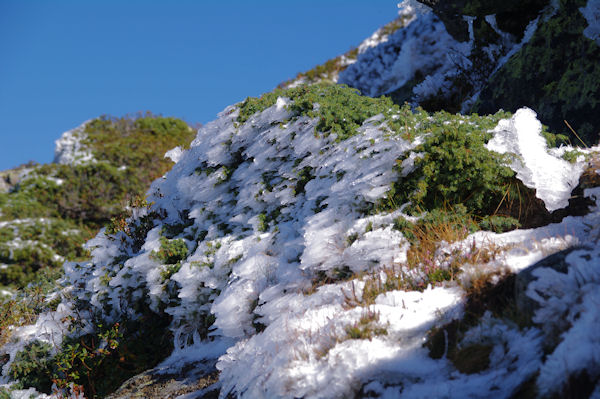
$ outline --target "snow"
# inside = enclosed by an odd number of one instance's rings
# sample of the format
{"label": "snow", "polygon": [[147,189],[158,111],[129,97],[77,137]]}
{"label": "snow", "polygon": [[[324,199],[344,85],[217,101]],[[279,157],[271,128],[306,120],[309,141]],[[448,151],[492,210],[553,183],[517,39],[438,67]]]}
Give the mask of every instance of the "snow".
{"label": "snow", "polygon": [[183,153],[182,147],[178,146],[170,150],[165,153],[164,157],[167,158],[171,159],[174,163],[177,163],[181,157]]}
{"label": "snow", "polygon": [[90,121],[86,121],[76,128],[63,133],[59,139],[55,141],[55,150],[54,163],[75,165],[93,160],[93,155],[81,142],[85,135],[85,127]]}
{"label": "snow", "polygon": [[[123,314],[136,318],[132,303],[143,297],[152,309],[164,308],[172,317],[175,351],[156,369],[167,374],[217,363],[221,393],[247,398],[299,397],[312,398],[345,397],[360,391],[380,397],[511,397],[520,385],[539,372],[537,383],[543,393],[561,390],[568,375],[587,369],[593,376],[600,375],[597,337],[600,273],[599,250],[589,226],[600,226],[598,207],[586,217],[566,217],[562,222],[538,228],[504,233],[478,232],[452,244],[441,243],[433,259],[442,268],[456,252],[467,255],[478,248],[497,247],[499,254],[492,260],[466,262],[456,282],[417,291],[383,290],[370,302],[365,302],[365,278],[387,282],[386,270],[395,269],[419,282],[423,272],[404,268],[410,243],[392,226],[398,217],[416,220],[400,211],[364,213],[360,210],[384,197],[391,184],[415,165],[413,156],[396,169],[397,159],[410,152],[423,138],[411,142],[389,133],[380,116],[366,120],[353,137],[337,143],[334,136],[315,135],[316,119],[290,116],[290,99],[279,98],[275,104],[238,127],[236,107],[227,107],[216,120],[201,127],[189,150],[174,149],[168,154],[176,163],[171,171],[153,183],[149,195],[155,209],[164,209],[164,219],[147,232],[142,247],[134,250],[129,238],[121,233],[111,239],[102,232],[87,244],[94,259],[89,263],[66,263],[64,283],[70,297],[87,302],[110,321]],[[527,294],[540,305],[535,315],[536,326],[519,330],[512,322],[487,314],[465,334],[460,346],[480,344],[491,346],[490,367],[475,374],[461,374],[447,357],[432,359],[423,345],[430,330],[462,317],[466,288],[484,274],[499,276],[520,271],[550,254],[575,245],[585,246],[566,259],[573,266],[567,275],[539,268]],[[564,205],[586,162],[570,164],[548,150],[534,112],[525,107],[493,129],[488,149],[510,155],[510,164],[524,184],[531,186],[551,211]],[[13,341],[1,348],[11,359],[35,338],[58,346],[66,332],[65,317],[74,314],[68,298],[55,311],[41,315],[36,324],[13,329]],[[159,249],[162,225],[180,223],[185,213],[193,221],[179,236],[191,252],[171,278],[177,300],[172,300],[160,272],[165,267],[150,255]],[[354,273],[351,278],[316,286],[312,279],[322,272],[329,273],[343,267]],[[558,343],[544,359],[542,349],[552,331],[559,331]],[[200,333],[208,314],[216,319],[207,336]],[[352,338],[349,328],[371,328],[363,338]],[[587,189],[584,195],[600,200],[600,189]],[[311,173],[301,191],[298,184],[303,170]],[[185,237],[205,230],[206,236],[196,241]],[[142,217],[149,211],[139,208],[134,217]],[[1,370],[6,377],[10,361]],[[127,257],[115,266],[114,258]],[[105,276],[114,276],[106,285]]]}
{"label": "snow", "polygon": [[584,29],[583,33],[588,39],[595,40],[598,45],[600,45],[600,0],[588,0],[586,6],[579,9],[585,18],[588,24],[588,26]]}
{"label": "snow", "polygon": [[493,132],[495,137],[485,146],[490,150],[503,154],[508,153],[513,154],[510,166],[516,172],[518,177],[527,187],[536,189],[536,196],[544,201],[546,207],[550,212],[568,206],[571,191],[575,188],[583,171],[583,164],[579,163],[572,164],[567,161],[548,153],[547,146],[544,138],[541,134],[542,124],[536,117],[536,113],[528,108],[521,108],[509,119],[501,120]]}
{"label": "snow", "polygon": [[387,41],[360,54],[356,62],[340,73],[338,82],[357,88],[364,94],[375,97],[392,92],[401,87],[414,78],[418,72],[424,76],[445,73],[455,68],[456,62],[459,62],[470,53],[470,43],[458,43],[448,34],[443,24],[433,13],[429,12],[418,16],[405,27],[398,30],[389,36]]}
{"label": "snow", "polygon": [[[37,339],[58,346],[67,332],[66,317],[76,314],[69,297],[89,304],[90,310],[110,320],[138,316],[132,305],[142,299],[153,309],[171,314],[175,350],[156,370],[168,374],[216,363],[222,397],[263,398],[294,397],[316,398],[349,397],[362,393],[382,398],[465,397],[512,397],[523,383],[533,378],[544,396],[562,390],[569,376],[585,370],[594,378],[600,376],[600,343],[596,333],[600,327],[600,244],[600,188],[585,189],[584,196],[597,201],[588,216],[566,217],[559,223],[504,233],[478,232],[452,244],[441,242],[433,258],[436,267],[444,267],[457,252],[468,258],[455,281],[418,290],[383,289],[368,302],[365,287],[368,279],[385,284],[392,269],[419,282],[424,272],[405,266],[410,243],[394,226],[395,219],[418,220],[399,211],[387,212],[374,207],[384,198],[392,183],[414,170],[416,158],[424,155],[411,152],[423,139],[418,136],[411,142],[389,132],[379,115],[364,122],[354,137],[338,142],[335,135],[314,134],[318,120],[289,113],[290,99],[279,97],[274,105],[238,126],[236,105],[226,108],[215,121],[202,126],[188,151],[177,147],[165,154],[176,163],[171,171],[153,183],[147,200],[164,215],[144,236],[141,248],[122,232],[108,238],[102,231],[87,244],[94,258],[89,262],[65,263],[64,300],[55,311],[42,314],[35,324],[14,328],[12,341],[0,348],[11,359],[2,368],[2,382],[7,382],[10,364],[27,343]],[[456,64],[446,56],[450,47],[466,56],[472,44],[454,42],[432,13],[423,12],[407,26],[365,52],[339,77],[369,94],[378,95],[398,88],[424,69],[429,75],[413,92],[424,97],[443,86]],[[424,345],[431,330],[463,317],[467,289],[486,274],[495,282],[509,273],[517,273],[556,252],[578,245],[582,247],[565,258],[571,267],[566,275],[544,267],[536,270],[526,294],[537,303],[533,326],[519,329],[513,321],[486,313],[466,331],[458,346],[488,345],[491,349],[488,367],[473,374],[460,373],[446,354],[433,360]],[[541,133],[542,127],[533,110],[524,107],[495,127],[486,148],[507,155],[508,164],[527,187],[533,188],[550,212],[565,207],[587,163],[583,157],[572,164],[559,157],[571,147],[550,151]],[[186,227],[176,238],[184,240],[190,253],[167,282],[161,274],[165,267],[151,253],[160,249],[162,227],[186,222]],[[87,157],[79,145],[84,125],[64,134],[57,143],[57,162],[72,163]],[[472,256],[478,248],[497,248],[498,256],[485,261]],[[368,328],[373,331],[358,338],[349,334],[350,328]],[[329,276],[349,271],[350,277],[324,282],[323,273]],[[208,316],[216,319],[208,332],[203,330]],[[136,209],[134,219],[148,215],[148,209]],[[528,28],[524,41],[530,37],[538,20]],[[15,391],[15,397],[37,393],[30,391]],[[407,0],[400,5],[410,8],[415,4]]]}

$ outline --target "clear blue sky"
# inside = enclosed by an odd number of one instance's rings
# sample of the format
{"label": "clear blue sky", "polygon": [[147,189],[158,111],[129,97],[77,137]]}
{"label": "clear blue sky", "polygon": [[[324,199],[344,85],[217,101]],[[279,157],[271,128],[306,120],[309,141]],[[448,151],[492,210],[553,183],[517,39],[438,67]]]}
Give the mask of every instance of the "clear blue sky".
{"label": "clear blue sky", "polygon": [[43,163],[52,161],[55,140],[65,131],[77,126],[84,121],[104,114],[119,116],[146,110],[166,116],[177,116],[191,123],[205,123],[213,119],[225,106],[271,90],[279,83],[357,45],[379,27],[397,17],[397,0],[339,0],[219,1],[215,0],[177,1],[93,1],[83,0],[61,1],[0,0],[0,171],[31,160]]}

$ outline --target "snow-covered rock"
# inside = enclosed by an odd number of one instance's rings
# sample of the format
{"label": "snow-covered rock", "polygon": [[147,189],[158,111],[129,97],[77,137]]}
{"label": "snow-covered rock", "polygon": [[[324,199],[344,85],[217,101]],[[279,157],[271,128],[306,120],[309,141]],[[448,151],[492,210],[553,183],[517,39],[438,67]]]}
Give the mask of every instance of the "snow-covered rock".
{"label": "snow-covered rock", "polygon": [[82,144],[82,141],[85,137],[85,128],[89,121],[86,121],[79,126],[63,133],[59,139],[55,141],[55,148],[54,163],[65,164],[77,164],[87,162],[93,159],[91,151]]}

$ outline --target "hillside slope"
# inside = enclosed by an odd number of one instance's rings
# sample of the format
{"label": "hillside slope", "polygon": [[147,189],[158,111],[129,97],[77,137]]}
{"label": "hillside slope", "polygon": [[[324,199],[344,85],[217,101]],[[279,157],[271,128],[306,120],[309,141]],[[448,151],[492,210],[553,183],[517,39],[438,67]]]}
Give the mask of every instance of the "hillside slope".
{"label": "hillside slope", "polygon": [[124,212],[124,207],[130,202],[143,195],[152,181],[166,172],[173,164],[160,155],[175,146],[188,144],[195,134],[191,127],[179,120],[148,115],[135,117],[115,118],[103,117],[86,122],[77,128],[67,132],[56,142],[56,151],[54,163],[45,165],[32,165],[5,172],[6,181],[12,186],[0,195],[0,286],[15,288],[22,287],[34,279],[38,270],[59,268],[65,260],[81,260],[89,255],[82,247],[83,243],[96,234],[100,227]]}
{"label": "hillside slope", "polygon": [[[166,175],[152,183],[145,199],[132,204],[129,217],[117,217],[86,244],[91,260],[66,262],[59,284],[46,290],[35,316],[9,327],[10,339],[0,343],[0,395],[15,397],[125,397],[177,398],[490,397],[600,397],[599,287],[600,283],[600,148],[565,146],[563,136],[550,133],[534,110],[525,107],[483,116],[425,111],[414,101],[419,87],[444,94],[433,108],[461,105],[483,86],[472,86],[458,97],[452,58],[439,56],[446,45],[473,55],[490,2],[463,1],[445,2],[469,13],[454,27],[440,9],[412,8],[398,30],[358,55],[356,62],[329,75],[309,74],[294,83],[226,108],[216,119],[201,128],[187,151],[177,147],[167,153],[176,163]],[[536,8],[511,25],[499,16],[496,24],[513,33],[495,55],[493,69],[519,52],[536,32],[530,18],[551,22],[567,2],[534,2]],[[363,93],[375,96],[385,89],[393,98],[362,96],[357,89],[330,82],[359,81]],[[396,105],[401,94],[411,96],[413,104]],[[126,154],[111,146],[101,149],[116,157]]]}
{"label": "hillside slope", "polygon": [[[40,317],[34,326],[15,329],[13,341],[2,348],[9,356],[2,373],[33,383],[46,390],[52,375],[66,388],[70,382],[82,385],[89,396],[115,388],[110,366],[136,364],[135,353],[154,352],[149,337],[172,336],[173,353],[161,366],[164,373],[177,374],[183,368],[196,370],[196,379],[219,370],[218,390],[244,397],[337,397],[355,394],[382,396],[400,393],[409,397],[437,396],[452,392],[460,395],[509,397],[521,389],[535,389],[542,394],[562,391],[583,369],[595,382],[599,374],[593,359],[598,346],[581,329],[595,330],[594,289],[597,285],[594,234],[597,204],[587,216],[569,217],[541,228],[500,233],[519,224],[541,224],[524,209],[547,209],[547,222],[569,204],[571,192],[596,150],[580,150],[575,164],[561,159],[571,148],[548,150],[542,127],[531,110],[485,117],[433,114],[396,107],[388,99],[371,99],[339,86],[317,85],[273,93],[226,109],[217,120],[201,128],[189,151],[177,153],[178,162],[165,178],[152,183],[148,206],[137,210],[120,231],[103,231],[88,243],[93,261],[66,264],[60,305]],[[540,268],[528,289],[537,309],[532,319],[520,320],[512,297],[496,298],[502,305],[473,305],[475,298],[486,302],[486,289],[554,252],[575,246],[582,247],[565,258],[570,265],[567,275]],[[94,354],[91,380],[83,379],[84,363],[65,363],[64,353],[73,350],[73,342],[87,342]],[[440,348],[434,331],[453,327],[452,338]],[[536,295],[554,283],[555,299]],[[587,349],[585,353],[567,350],[573,341]],[[586,196],[594,198],[598,190],[585,189]]]}

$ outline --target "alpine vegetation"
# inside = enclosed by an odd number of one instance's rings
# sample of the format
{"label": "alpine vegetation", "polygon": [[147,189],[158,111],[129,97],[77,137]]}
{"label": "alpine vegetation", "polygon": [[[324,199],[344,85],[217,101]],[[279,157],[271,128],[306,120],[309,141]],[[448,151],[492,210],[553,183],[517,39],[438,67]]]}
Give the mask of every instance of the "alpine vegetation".
{"label": "alpine vegetation", "polygon": [[[227,107],[213,121],[199,128],[188,149],[184,146],[194,133],[182,122],[170,119],[96,119],[63,136],[57,146],[56,164],[32,167],[10,192],[0,195],[0,275],[15,292],[2,306],[6,315],[0,321],[0,397],[78,398],[173,397],[187,398],[488,397],[600,397],[600,312],[600,148],[567,145],[596,137],[579,116],[596,104],[526,103],[483,116],[466,111],[498,101],[488,81],[504,82],[540,49],[540,37],[585,19],[571,31],[574,46],[597,56],[597,1],[547,1],[507,2],[504,15],[495,1],[421,1],[432,8],[406,1],[399,19],[366,41],[354,52],[308,72],[270,92]],[[544,126],[549,110],[573,108],[586,137]],[[160,147],[150,149],[144,132],[160,138]],[[79,248],[82,232],[95,236]],[[121,150],[125,143],[140,152]],[[118,131],[122,142],[111,141]]]}
{"label": "alpine vegetation", "polygon": [[[32,325],[14,328],[11,340],[1,348],[8,358],[2,369],[4,377],[47,393],[84,391],[86,396],[103,396],[132,374],[112,375],[109,369],[121,359],[135,374],[169,356],[160,367],[169,374],[190,366],[206,374],[216,364],[221,397],[338,397],[356,394],[371,395],[442,396],[450,393],[510,396],[528,384],[540,392],[561,392],[570,377],[585,369],[595,379],[594,352],[585,354],[562,349],[573,340],[595,349],[592,335],[581,338],[579,328],[594,330],[594,297],[585,295],[597,282],[592,259],[576,251],[566,258],[574,271],[560,276],[550,269],[537,270],[529,291],[538,292],[553,279],[560,279],[565,301],[580,301],[581,306],[564,310],[574,323],[552,327],[563,318],[543,318],[558,305],[543,295],[531,295],[538,307],[532,320],[523,327],[501,312],[470,313],[471,296],[483,292],[479,281],[496,282],[569,245],[593,245],[588,227],[595,217],[594,212],[535,229],[506,231],[530,222],[526,207],[543,207],[552,222],[552,211],[565,208],[593,150],[585,150],[573,164],[560,158],[568,148],[550,149],[534,112],[528,109],[482,117],[434,113],[394,105],[389,99],[365,97],[348,87],[322,84],[276,91],[226,108],[217,119],[201,128],[189,150],[169,152],[177,161],[172,170],[152,184],[146,202],[124,221],[104,229],[85,246],[91,251],[91,262],[67,262],[55,306],[41,314]],[[461,327],[438,357],[431,333],[459,321]],[[464,367],[460,362],[461,350],[480,350],[485,361]],[[572,282],[576,268],[583,277]],[[159,351],[153,346],[167,336]],[[547,357],[540,348],[549,344]]]}

